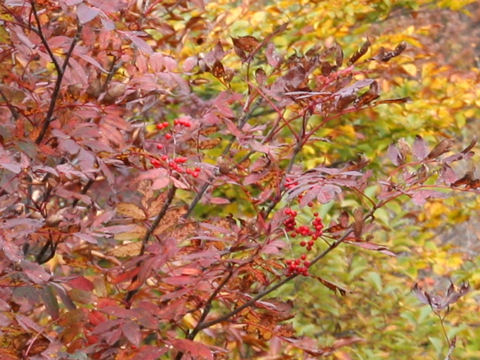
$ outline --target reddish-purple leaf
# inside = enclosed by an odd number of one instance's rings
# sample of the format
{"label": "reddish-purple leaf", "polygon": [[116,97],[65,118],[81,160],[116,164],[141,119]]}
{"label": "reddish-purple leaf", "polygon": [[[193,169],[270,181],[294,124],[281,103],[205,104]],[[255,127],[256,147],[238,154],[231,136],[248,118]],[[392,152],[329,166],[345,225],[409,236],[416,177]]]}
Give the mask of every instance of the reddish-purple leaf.
{"label": "reddish-purple leaf", "polygon": [[141,331],[139,325],[133,321],[129,320],[121,325],[121,329],[124,335],[134,346],[138,347],[141,343],[142,337]]}
{"label": "reddish-purple leaf", "polygon": [[287,245],[284,240],[279,239],[270,242],[262,248],[262,253],[267,254],[276,254],[281,253],[279,252],[287,246]]}
{"label": "reddish-purple leaf", "polygon": [[397,256],[395,253],[384,246],[377,244],[369,242],[346,241],[345,241],[345,243],[349,243],[349,244],[369,250],[377,251],[390,256]]}
{"label": "reddish-purple leaf", "polygon": [[412,289],[412,290],[416,296],[422,303],[430,305],[433,310],[443,310],[447,308],[452,304],[456,302],[461,297],[470,291],[470,287],[469,283],[462,283],[458,291],[452,283],[451,283],[444,296],[436,294],[431,294],[428,292],[419,288],[417,282]]}
{"label": "reddish-purple leaf", "polygon": [[142,39],[135,35],[131,32],[127,31],[120,31],[118,32],[123,34],[132,41],[132,42],[139,50],[145,54],[154,54],[153,50],[149,44]]}
{"label": "reddish-purple leaf", "polygon": [[276,52],[275,47],[273,43],[268,43],[265,52],[268,64],[274,68],[276,68],[282,61],[282,57]]}
{"label": "reddish-purple leaf", "polygon": [[415,156],[418,160],[422,160],[426,158],[429,152],[428,147],[426,143],[421,136],[417,135],[414,142],[412,149],[412,151]]}
{"label": "reddish-purple leaf", "polygon": [[209,200],[209,203],[213,204],[220,205],[230,204],[230,200],[226,198],[215,197],[211,197]]}
{"label": "reddish-purple leaf", "polygon": [[402,164],[404,159],[402,156],[402,155],[395,145],[391,144],[388,149],[387,154],[389,158],[392,162],[393,164],[398,166],[398,165]]}
{"label": "reddish-purple leaf", "polygon": [[164,354],[169,351],[168,347],[164,346],[164,347],[153,346],[149,345],[145,345],[141,347],[139,352],[134,356],[133,360],[156,360]]}
{"label": "reddish-purple leaf", "polygon": [[85,24],[94,19],[100,12],[100,10],[96,8],[88,6],[83,3],[80,3],[77,7],[77,15],[79,20],[81,24]]}
{"label": "reddish-purple leaf", "polygon": [[448,185],[452,184],[453,183],[458,180],[458,177],[453,169],[447,164],[443,164],[441,172],[441,179]]}
{"label": "reddish-purple leaf", "polygon": [[4,241],[0,240],[0,245],[3,252],[6,257],[11,261],[15,263],[19,262],[23,259],[23,255],[22,251],[19,246],[18,247],[15,243],[8,241]]}
{"label": "reddish-purple leaf", "polygon": [[20,326],[27,331],[29,331],[33,330],[38,333],[42,333],[43,332],[43,328],[28,317],[20,314],[16,314],[15,317]]}
{"label": "reddish-purple leaf", "polygon": [[37,284],[43,284],[47,282],[51,277],[51,275],[46,272],[44,268],[40,265],[29,261],[23,260],[20,264],[24,272],[30,280]]}
{"label": "reddish-purple leaf", "polygon": [[[7,327],[12,323],[12,319],[8,316],[2,313],[0,313],[0,327]],[[17,357],[14,358],[17,359]],[[4,359],[7,360],[9,359]]]}
{"label": "reddish-purple leaf", "polygon": [[94,287],[93,283],[89,280],[82,276],[79,276],[75,278],[68,281],[67,284],[73,288],[81,289],[82,290],[87,291],[91,291],[95,288]]}
{"label": "reddish-purple leaf", "polygon": [[214,360],[213,354],[209,347],[201,343],[185,339],[176,339],[170,342],[176,349],[182,352],[186,352],[190,353],[193,357],[197,359],[201,359]]}
{"label": "reddish-purple leaf", "polygon": [[100,323],[92,330],[92,334],[100,334],[105,332],[108,331],[114,327],[119,325],[123,323],[124,321],[124,319],[117,319],[113,320],[108,320],[104,322]]}
{"label": "reddish-purple leaf", "polygon": [[198,58],[195,56],[189,56],[184,62],[182,67],[184,72],[189,72],[193,70],[196,65],[197,67],[198,62]]}
{"label": "reddish-purple leaf", "polygon": [[427,199],[432,198],[442,198],[446,197],[446,194],[438,191],[432,190],[427,190],[429,189],[425,190],[422,190],[414,191],[412,195],[412,199],[416,205],[424,205]]}

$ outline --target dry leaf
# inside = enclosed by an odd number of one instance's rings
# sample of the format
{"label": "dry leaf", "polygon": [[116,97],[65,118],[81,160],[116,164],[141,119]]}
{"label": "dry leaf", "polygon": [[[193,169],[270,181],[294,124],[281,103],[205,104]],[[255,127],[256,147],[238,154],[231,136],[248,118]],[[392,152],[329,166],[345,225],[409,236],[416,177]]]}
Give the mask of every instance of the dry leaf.
{"label": "dry leaf", "polygon": [[138,220],[145,220],[146,218],[144,211],[134,204],[130,203],[119,203],[116,208],[116,212],[121,215],[126,217]]}

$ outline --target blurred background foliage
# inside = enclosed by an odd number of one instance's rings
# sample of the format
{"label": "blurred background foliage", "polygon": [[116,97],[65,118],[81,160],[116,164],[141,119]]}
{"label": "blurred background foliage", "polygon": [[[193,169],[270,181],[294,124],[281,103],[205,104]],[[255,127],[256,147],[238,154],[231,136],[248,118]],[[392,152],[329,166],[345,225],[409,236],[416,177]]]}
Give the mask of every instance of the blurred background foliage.
{"label": "blurred background foliage", "polygon": [[[214,0],[201,7],[171,9],[162,15],[163,32],[152,28],[152,34],[184,65],[191,56],[208,54],[219,42],[227,53],[222,64],[236,73],[229,87],[238,92],[247,93],[246,71],[267,66],[260,57],[246,70],[232,49],[231,38],[250,35],[262,40],[283,24],[288,23],[287,30],[272,39],[278,51],[286,57],[305,52],[316,46],[328,46],[338,42],[344,50],[345,58],[354,53],[368,37],[372,45],[365,58],[373,56],[382,47],[392,49],[401,42],[407,42],[407,51],[387,63],[369,62],[370,73],[381,75],[382,99],[409,97],[407,104],[385,104],[331,121],[319,132],[318,137],[328,137],[329,142],[317,142],[306,146],[301,155],[305,169],[324,163],[330,165],[350,160],[361,154],[371,161],[370,167],[379,177],[394,168],[385,155],[389,145],[401,139],[411,144],[418,134],[434,145],[444,138],[456,139],[458,150],[468,144],[479,129],[480,101],[479,71],[480,55],[480,7],[475,0],[427,1],[423,0],[251,1]],[[480,359],[479,303],[480,271],[479,241],[480,231],[478,212],[480,199],[470,194],[454,193],[447,199],[427,201],[423,208],[403,197],[376,212],[379,225],[371,233],[372,241],[386,246],[399,255],[395,258],[343,245],[314,268],[316,274],[347,289],[347,295],[335,294],[313,278],[299,278],[282,288],[277,295],[293,300],[296,316],[292,321],[299,334],[310,335],[326,347],[338,338],[350,335],[363,337],[366,341],[334,352],[334,359],[443,359],[447,351],[440,324],[428,306],[421,305],[410,290],[415,282],[441,293],[453,282],[470,281],[473,291],[453,306],[445,322],[449,337],[458,337],[454,359]],[[300,210],[306,222],[315,210],[322,214],[327,224],[343,210],[364,206],[357,197],[347,197],[343,201],[332,202],[317,208]],[[189,74],[200,85],[194,90],[204,98],[228,88],[207,71]],[[228,206],[224,211],[239,214],[245,211],[241,202]],[[182,34],[181,43],[169,43],[168,29]],[[379,188],[374,184],[369,191],[374,198]],[[472,163],[466,163],[458,174],[470,169]],[[268,113],[255,121],[270,121]]]}

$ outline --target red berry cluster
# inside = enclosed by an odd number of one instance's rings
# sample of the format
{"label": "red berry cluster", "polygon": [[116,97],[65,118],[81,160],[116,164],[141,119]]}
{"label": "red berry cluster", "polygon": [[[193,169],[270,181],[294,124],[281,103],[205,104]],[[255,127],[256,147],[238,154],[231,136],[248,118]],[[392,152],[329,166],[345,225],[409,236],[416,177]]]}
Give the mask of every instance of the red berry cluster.
{"label": "red berry cluster", "polygon": [[[305,248],[307,252],[311,251],[316,241],[323,233],[324,226],[322,220],[316,212],[310,226],[304,225],[297,226],[296,220],[297,212],[287,207],[284,211],[286,215],[288,215],[287,219],[283,223],[286,230],[290,232],[290,237],[295,238],[298,236],[303,237],[310,237],[310,240],[301,240],[299,243],[300,246]],[[287,270],[287,275],[297,274],[308,275],[308,268],[310,264],[305,253],[298,259],[284,261],[288,267]]]}
{"label": "red berry cluster", "polygon": [[[197,167],[193,169],[181,165],[184,164],[189,160],[186,157],[180,156],[170,160],[168,155],[163,154],[160,159],[154,158],[150,159],[152,166],[156,168],[167,168],[173,171],[180,173],[185,173],[192,176],[196,178],[200,175],[200,168]],[[174,125],[177,126],[191,127],[192,124],[188,118],[179,118],[174,121]],[[159,130],[163,130],[171,125],[166,121],[159,123],[155,126]],[[155,147],[159,150],[165,149],[165,144],[158,143]],[[170,133],[166,133],[164,136],[166,140],[172,139],[173,135]]]}
{"label": "red berry cluster", "polygon": [[[192,126],[192,124],[189,118],[179,118],[174,120],[174,126],[182,126],[188,128]],[[156,124],[156,127],[158,130],[162,130],[170,126],[169,122],[165,121],[160,123]],[[173,135],[170,133],[166,133],[164,136],[166,140],[168,140],[172,139]],[[173,132],[175,131],[174,129]]]}
{"label": "red berry cluster", "polygon": [[162,168],[160,167],[168,168],[179,173],[185,173],[192,176],[196,178],[199,176],[201,169],[197,167],[193,169],[182,166],[188,159],[185,157],[178,157],[168,161],[168,156],[163,154],[159,160],[155,158],[150,159],[151,164],[156,168]]}
{"label": "red berry cluster", "polygon": [[190,121],[186,118],[179,118],[175,120],[174,121],[174,125],[180,125],[186,127],[191,127],[192,125]]}
{"label": "red berry cluster", "polygon": [[[300,257],[302,258],[293,259],[289,259],[285,261],[286,265],[288,266],[287,271],[287,276],[289,276],[293,274],[308,276],[308,268],[310,264],[309,260],[304,259],[307,256],[304,254]],[[303,257],[304,260],[302,260]],[[303,261],[303,266],[302,264]]]}
{"label": "red berry cluster", "polygon": [[159,130],[161,130],[169,126],[169,123],[167,121],[163,121],[165,122],[159,123],[156,125],[156,128]]}

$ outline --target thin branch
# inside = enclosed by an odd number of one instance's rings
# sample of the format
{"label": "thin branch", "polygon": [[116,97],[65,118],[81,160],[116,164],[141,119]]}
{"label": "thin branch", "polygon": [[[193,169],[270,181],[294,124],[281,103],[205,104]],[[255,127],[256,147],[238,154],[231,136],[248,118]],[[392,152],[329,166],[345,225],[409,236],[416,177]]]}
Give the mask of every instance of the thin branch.
{"label": "thin branch", "polygon": [[176,187],[172,185],[170,189],[168,191],[166,199],[162,207],[159,212],[154,221],[146,233],[142,240],[142,245],[140,253],[140,255],[143,255],[145,250],[146,244],[147,244],[150,237],[156,229],[161,221],[165,215],[174,198],[177,189]]}
{"label": "thin branch", "polygon": [[[206,302],[200,318],[195,328],[185,337],[190,340],[193,340],[200,330],[203,324],[211,309],[212,303],[221,290],[228,282],[231,278],[234,272],[231,268],[228,274],[221,282],[207,300]],[[181,360],[183,356],[183,352],[178,352],[174,360]]]}
{"label": "thin branch", "polygon": [[[80,193],[83,195],[87,194],[86,193],[93,184],[94,184],[95,180],[93,179],[89,179],[87,183],[82,188]],[[76,198],[72,203],[72,208],[76,206],[79,200],[79,198]]]}
{"label": "thin branch", "polygon": [[201,199],[208,188],[212,182],[214,180],[215,176],[211,176],[202,186],[198,192],[197,193],[195,197],[190,204],[187,211],[182,217],[185,219],[189,217],[198,203]]}
{"label": "thin branch", "polygon": [[[176,187],[172,185],[167,194],[167,197],[162,207],[159,212],[154,221],[146,233],[142,240],[142,246],[140,252],[140,256],[144,254],[147,243],[150,237],[158,226],[165,215],[174,198],[176,191]],[[125,298],[125,301],[127,305],[129,304],[134,295],[138,292],[138,288],[128,292]],[[132,278],[131,283],[134,283],[138,278],[138,274]],[[141,266],[143,261],[136,265]]]}
{"label": "thin branch", "polygon": [[13,105],[10,102],[4,93],[0,90],[0,95],[3,99],[6,105],[12,114],[13,118],[16,120],[17,120],[19,116],[17,111]]}
{"label": "thin branch", "polygon": [[[201,326],[199,327],[199,331],[210,327],[217,324],[225,321],[237,314],[246,308],[255,305],[256,302],[267,295],[271,293],[298,276],[298,274],[292,274],[284,279],[278,283],[266,289],[258,294],[250,300],[228,313],[216,319],[206,322]],[[314,258],[311,262],[310,267],[323,258],[342,243],[353,231],[353,229],[349,229],[345,234],[321,253]]]}
{"label": "thin branch", "polygon": [[[298,276],[298,274],[292,274],[284,279],[278,283],[264,290],[248,301],[230,312],[215,319],[204,323],[200,326],[198,331],[205,329],[217,324],[225,321],[234,316],[246,308],[254,306],[256,302],[271,293]],[[340,238],[333,243],[326,249],[315,257],[310,263],[309,268],[310,268],[336,248],[347,239],[349,235],[353,233],[353,229],[351,226]],[[373,215],[377,208],[377,206],[364,216],[363,220],[366,221],[373,218]]]}
{"label": "thin branch", "polygon": [[207,300],[201,316],[196,326],[188,336],[187,338],[192,340],[193,339],[194,339],[197,334],[200,330],[205,320],[211,309],[211,305],[213,301],[221,290],[228,282],[233,275],[234,272],[232,268],[229,273],[222,281],[211,295]]}
{"label": "thin branch", "polygon": [[[212,184],[216,176],[212,175],[202,186],[190,204],[186,213],[182,217],[185,219],[189,217],[192,213],[194,209],[205,193],[210,185]],[[246,112],[239,120],[238,124],[238,128],[241,130],[259,104],[258,100],[250,111]],[[225,148],[222,153],[222,157],[226,155],[230,151],[231,147],[236,139],[236,137],[232,136],[229,142]]]}
{"label": "thin branch", "polygon": [[62,69],[59,64],[52,51],[43,33],[40,20],[38,14],[35,4],[35,0],[30,0],[30,2],[37,27],[37,35],[40,37],[41,41],[55,66],[58,75],[62,74]]}
{"label": "thin branch", "polygon": [[284,176],[282,178],[279,191],[279,195],[273,200],[272,201],[266,210],[264,216],[266,218],[280,201],[282,197],[282,193],[285,189],[285,184],[286,174],[288,174],[291,170],[298,154],[301,150],[303,146],[303,142],[299,140],[298,140],[286,169]]}
{"label": "thin branch", "polygon": [[[52,121],[56,103],[59,95],[64,74],[76,44],[78,42],[82,28],[81,24],[77,24],[77,31],[72,41],[69,49],[65,57],[62,67],[59,66],[52,54],[51,56],[56,68],[57,72],[57,77],[54,89],[48,110],[40,132],[35,142],[37,144],[41,143],[48,129],[50,122]],[[37,22],[41,36],[40,36],[50,54],[52,50],[49,50],[48,43],[44,41],[44,37],[41,31],[38,15],[34,7],[34,2],[35,1],[31,0],[33,11],[34,9],[34,16],[38,19]]]}
{"label": "thin branch", "polygon": [[105,80],[104,85],[103,83],[101,92],[107,91],[106,90],[107,88],[109,83],[110,83],[113,78],[113,77],[120,67],[122,66],[123,62],[121,61],[117,63],[117,57],[113,55],[113,59],[110,68],[108,72],[107,78]]}

